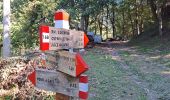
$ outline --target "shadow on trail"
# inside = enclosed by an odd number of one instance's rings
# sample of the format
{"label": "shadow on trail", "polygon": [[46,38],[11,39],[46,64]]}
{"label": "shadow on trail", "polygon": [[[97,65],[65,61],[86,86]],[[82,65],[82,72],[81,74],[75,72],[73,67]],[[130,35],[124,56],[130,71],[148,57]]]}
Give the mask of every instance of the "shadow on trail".
{"label": "shadow on trail", "polygon": [[111,41],[113,42],[109,41],[107,42],[103,42],[99,44],[95,44],[95,46],[105,47],[108,48],[123,48],[129,46],[128,41]]}

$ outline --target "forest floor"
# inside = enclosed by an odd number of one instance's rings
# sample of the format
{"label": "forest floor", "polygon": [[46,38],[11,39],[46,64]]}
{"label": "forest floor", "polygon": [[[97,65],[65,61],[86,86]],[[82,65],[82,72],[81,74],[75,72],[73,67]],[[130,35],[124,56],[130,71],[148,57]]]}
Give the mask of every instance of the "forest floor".
{"label": "forest floor", "polygon": [[100,44],[96,45],[93,49],[88,49],[84,57],[90,67],[89,71],[87,73],[89,76],[89,100],[170,100],[170,49],[167,42],[158,43],[156,40],[151,40],[153,41],[140,43],[130,44],[126,42],[112,42]]}

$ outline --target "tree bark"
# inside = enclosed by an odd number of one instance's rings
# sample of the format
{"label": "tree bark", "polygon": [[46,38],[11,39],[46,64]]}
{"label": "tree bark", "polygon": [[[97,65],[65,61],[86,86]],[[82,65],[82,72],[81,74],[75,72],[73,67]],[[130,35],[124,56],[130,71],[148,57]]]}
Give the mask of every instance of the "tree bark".
{"label": "tree bark", "polygon": [[115,36],[115,13],[113,5],[112,7],[112,12],[111,10],[112,14],[112,17],[110,18],[112,26],[112,34],[114,38]]}
{"label": "tree bark", "polygon": [[159,28],[159,35],[162,36],[163,34],[162,29],[163,25],[162,27],[163,24],[162,22],[162,18],[161,14],[162,10],[160,9],[162,9],[160,4],[158,2],[157,7],[157,15]]}
{"label": "tree bark", "polygon": [[122,29],[122,34],[125,34],[125,12],[123,10],[122,13],[123,22]]}
{"label": "tree bark", "polygon": [[136,32],[135,36],[138,36],[140,33],[139,18],[138,13],[139,10],[138,5],[139,7],[138,2],[137,0],[134,2],[136,2],[135,5],[136,6],[135,13],[135,18],[136,16],[135,21],[135,28]]}
{"label": "tree bark", "polygon": [[131,24],[132,34],[135,35],[134,23],[133,22],[131,14],[129,12],[128,16]]}
{"label": "tree bark", "polygon": [[84,22],[85,26],[84,24],[84,30],[87,34],[89,22],[89,15],[86,15],[84,19],[85,19]]}
{"label": "tree bark", "polygon": [[106,39],[108,39],[108,33],[109,35],[108,28],[108,23],[109,13],[109,9],[107,5],[107,10],[106,14],[107,12],[106,17]]}
{"label": "tree bark", "polygon": [[10,56],[10,0],[3,0],[3,57],[5,58]]}
{"label": "tree bark", "polygon": [[159,1],[160,0],[153,1],[155,0],[149,0],[149,2],[153,15],[155,19],[156,24],[158,24],[159,31],[159,35],[162,36],[163,34],[162,30],[163,28],[163,23],[162,14],[162,10],[166,4],[167,0]]}
{"label": "tree bark", "polygon": [[[103,23],[103,18],[99,19],[98,18],[98,22],[100,33],[101,37],[102,36],[102,32],[103,28],[102,29],[103,24],[102,26]],[[102,21],[100,21],[101,19]]]}
{"label": "tree bark", "polygon": [[84,21],[85,19],[83,15],[81,15],[80,24],[80,30],[84,31]]}
{"label": "tree bark", "polygon": [[153,15],[153,17],[155,20],[156,22],[157,18],[157,15],[156,10],[157,10],[156,6],[154,2],[154,0],[149,0],[149,4]]}

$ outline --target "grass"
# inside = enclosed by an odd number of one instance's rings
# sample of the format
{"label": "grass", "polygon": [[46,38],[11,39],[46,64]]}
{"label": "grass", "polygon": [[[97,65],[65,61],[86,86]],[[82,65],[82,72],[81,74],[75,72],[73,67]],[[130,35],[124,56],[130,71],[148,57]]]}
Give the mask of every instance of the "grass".
{"label": "grass", "polygon": [[2,98],[0,96],[0,100],[11,100],[12,98],[12,96],[6,96]]}
{"label": "grass", "polygon": [[[88,53],[84,58],[90,66],[91,66],[89,71],[86,73],[89,75],[90,79],[89,81],[90,81],[89,86],[90,88],[89,93],[90,91],[90,96],[89,100],[119,100],[117,99],[126,100],[131,100],[133,97],[133,100],[145,100],[145,94],[143,90],[135,84],[128,79],[128,73],[120,66],[120,62],[115,60],[113,60],[111,56],[107,54],[100,55],[97,53],[94,52],[97,50],[91,50],[93,51],[88,51]],[[127,52],[122,52],[122,55],[125,56],[131,55]],[[139,94],[138,91],[141,91]]]}
{"label": "grass", "polygon": [[169,47],[170,42],[166,40],[162,42],[158,42],[159,38],[155,37],[155,38],[148,41],[146,41],[138,43],[137,42],[133,44],[126,48],[130,48],[128,49],[122,49],[116,48],[121,59],[121,61],[112,58],[111,54],[107,53],[106,50],[103,50],[99,48],[95,48],[88,51],[87,55],[84,56],[84,58],[89,65],[91,66],[89,71],[86,73],[88,74],[90,79],[89,82],[90,87],[89,94],[90,92],[89,100],[166,100],[170,98],[170,89],[169,85],[170,81],[169,77],[165,76],[160,73],[163,71],[170,71],[170,59],[165,58],[167,57],[165,56],[170,55],[170,45]]}

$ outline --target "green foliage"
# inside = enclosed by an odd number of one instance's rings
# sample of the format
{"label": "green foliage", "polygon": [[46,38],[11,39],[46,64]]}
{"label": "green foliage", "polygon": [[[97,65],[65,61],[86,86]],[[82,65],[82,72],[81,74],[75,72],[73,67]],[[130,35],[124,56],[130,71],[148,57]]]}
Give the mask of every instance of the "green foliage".
{"label": "green foliage", "polygon": [[25,0],[14,0],[12,3],[12,15],[11,19],[12,23],[11,32],[12,45],[14,49],[17,48],[16,50],[23,48],[25,48],[25,49],[33,47],[34,48],[39,45],[39,39],[38,28],[41,23],[47,23],[52,26],[53,26],[53,17],[55,10],[56,5],[57,7],[57,3],[51,2],[46,3],[45,4],[46,0],[33,1]]}
{"label": "green foliage", "polygon": [[[149,6],[147,0],[121,0],[123,1],[117,0],[62,0],[12,0],[11,3],[11,34],[12,44],[13,50],[16,49],[27,48],[34,48],[39,45],[39,41],[38,28],[41,23],[48,23],[48,25],[54,26],[53,21],[54,16],[54,12],[59,9],[65,9],[70,15],[70,22],[71,28],[73,28],[80,27],[83,22],[81,22],[81,21],[83,17],[87,19],[84,22],[84,23],[87,29],[87,31],[92,31],[103,36],[103,39],[111,38],[115,36],[120,36],[129,38],[140,35],[138,33],[138,27],[141,34],[142,33],[146,30],[147,30],[153,25],[154,21],[153,16],[150,5]],[[0,14],[1,12],[0,18],[2,21],[2,6],[3,2],[1,0],[0,2]],[[0,31],[2,34],[2,22],[0,22]],[[158,0],[154,0],[154,3],[157,3]],[[2,41],[2,36],[0,36],[0,40]],[[163,3],[163,1],[162,1],[158,3]]]}

